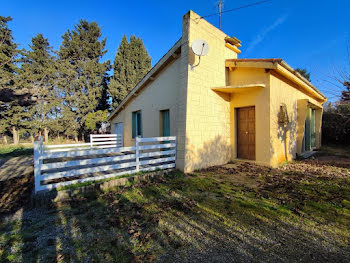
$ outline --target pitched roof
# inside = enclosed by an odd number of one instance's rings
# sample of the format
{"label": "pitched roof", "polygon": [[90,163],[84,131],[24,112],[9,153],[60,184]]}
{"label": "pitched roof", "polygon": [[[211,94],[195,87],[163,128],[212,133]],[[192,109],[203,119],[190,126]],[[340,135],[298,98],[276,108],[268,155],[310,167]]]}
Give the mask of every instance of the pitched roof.
{"label": "pitched roof", "polygon": [[180,38],[169,50],[152,68],[141,80],[129,93],[124,99],[118,106],[108,117],[108,121],[109,121],[131,101],[138,93],[140,91],[155,78],[156,75],[162,71],[165,67],[167,65],[172,61],[176,59],[181,52],[181,42],[182,38]]}

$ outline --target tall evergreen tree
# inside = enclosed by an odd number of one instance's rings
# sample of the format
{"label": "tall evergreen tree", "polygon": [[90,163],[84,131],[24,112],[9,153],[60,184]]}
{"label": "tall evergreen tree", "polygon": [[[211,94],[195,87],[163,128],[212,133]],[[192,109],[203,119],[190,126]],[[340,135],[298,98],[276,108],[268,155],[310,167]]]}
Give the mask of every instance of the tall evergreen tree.
{"label": "tall evergreen tree", "polygon": [[59,53],[59,64],[60,80],[59,84],[64,98],[65,113],[70,112],[66,116],[71,119],[66,120],[77,122],[77,126],[73,133],[76,138],[84,133],[84,124],[87,113],[95,111],[99,103],[99,98],[101,97],[103,89],[103,83],[105,79],[105,74],[109,67],[109,61],[101,63],[100,60],[106,52],[105,47],[106,39],[100,40],[102,35],[101,30],[96,22],[89,22],[85,20],[80,20],[80,22],[76,25],[72,31],[68,30],[62,37],[63,41],[60,47]]}
{"label": "tall evergreen tree", "polygon": [[5,132],[9,129],[9,124],[5,117],[4,112],[7,111],[8,107],[4,100],[5,89],[13,89],[13,80],[16,69],[14,62],[15,58],[17,54],[17,45],[13,41],[12,32],[8,27],[7,23],[12,20],[11,17],[6,17],[0,16],[0,133],[5,139],[6,137]]}
{"label": "tall evergreen tree", "polygon": [[142,39],[134,36],[130,36],[130,42],[128,42],[127,38],[124,34],[114,60],[113,69],[114,71],[110,81],[108,91],[112,99],[112,107],[114,108],[118,106],[119,104],[126,96],[146,74],[150,70],[151,64],[151,59],[148,54],[143,43]]}
{"label": "tall evergreen tree", "polygon": [[8,26],[8,22],[12,21],[12,17],[6,17],[0,16],[0,111],[5,109],[1,108],[5,106],[4,104],[16,100],[18,101],[16,102],[22,105],[26,104],[35,103],[31,99],[31,94],[21,88],[16,82],[18,74],[20,70],[18,66],[20,52],[17,48],[18,45],[15,43],[13,38],[12,33]]}
{"label": "tall evergreen tree", "polygon": [[0,91],[3,91],[4,89],[8,89],[12,90],[14,86],[15,73],[16,73],[18,69],[16,63],[16,59],[18,55],[17,45],[13,39],[12,32],[9,28],[7,23],[13,19],[10,17],[6,17],[0,16]]}
{"label": "tall evergreen tree", "polygon": [[99,101],[96,110],[100,110],[104,111],[109,109],[109,99],[108,88],[109,78],[110,78],[108,74],[106,73],[102,83],[102,93],[100,97],[99,96]]}
{"label": "tall evergreen tree", "polygon": [[30,132],[37,131],[44,131],[45,141],[48,141],[48,135],[50,120],[50,114],[59,106],[59,102],[57,100],[57,93],[55,89],[54,81],[55,73],[56,73],[54,56],[52,54],[52,49],[47,38],[44,38],[42,34],[39,34],[32,39],[32,43],[29,51],[24,52],[23,64],[22,64],[20,76],[20,83],[23,88],[30,90],[30,93],[33,94],[36,99],[37,103],[30,108],[31,114],[31,120],[29,120],[31,129]]}
{"label": "tall evergreen tree", "polygon": [[295,71],[299,73],[305,78],[309,81],[311,82],[310,74],[311,73],[306,70],[307,69],[302,68],[304,69],[300,68],[296,68]]}
{"label": "tall evergreen tree", "polygon": [[17,45],[14,41],[11,30],[9,29],[8,24],[12,19],[11,17],[6,17],[0,16],[0,131],[3,137],[6,131],[7,132],[11,131],[13,136],[13,141],[16,145],[19,139],[18,132],[18,127],[24,114],[23,105],[25,98],[22,93],[18,93],[18,89],[16,84],[17,76],[19,69],[17,66],[19,52],[17,48]]}

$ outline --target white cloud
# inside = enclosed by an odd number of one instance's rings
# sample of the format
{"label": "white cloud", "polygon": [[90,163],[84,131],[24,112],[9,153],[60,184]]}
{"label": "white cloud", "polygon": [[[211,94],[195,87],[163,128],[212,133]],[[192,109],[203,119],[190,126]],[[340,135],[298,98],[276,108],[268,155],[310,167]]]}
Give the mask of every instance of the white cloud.
{"label": "white cloud", "polygon": [[277,19],[269,26],[261,31],[253,40],[249,45],[246,51],[247,53],[252,51],[260,42],[262,42],[266,35],[272,31],[277,27],[285,22],[288,17],[288,15],[284,14],[285,15],[281,16]]}

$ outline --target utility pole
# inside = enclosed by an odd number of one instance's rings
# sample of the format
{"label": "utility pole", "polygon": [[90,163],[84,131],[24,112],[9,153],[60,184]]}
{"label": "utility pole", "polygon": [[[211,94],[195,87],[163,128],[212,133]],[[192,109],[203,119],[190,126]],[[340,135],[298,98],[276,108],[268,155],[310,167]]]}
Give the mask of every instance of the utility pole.
{"label": "utility pole", "polygon": [[223,2],[223,0],[219,0],[217,4],[218,4],[219,14],[219,29],[221,29],[221,14],[224,0]]}

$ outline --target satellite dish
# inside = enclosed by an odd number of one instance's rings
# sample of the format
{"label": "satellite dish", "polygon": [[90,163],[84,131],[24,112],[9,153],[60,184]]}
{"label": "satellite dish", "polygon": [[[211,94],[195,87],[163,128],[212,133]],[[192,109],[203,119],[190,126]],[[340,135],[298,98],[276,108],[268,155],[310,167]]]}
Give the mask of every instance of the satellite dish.
{"label": "satellite dish", "polygon": [[192,50],[194,54],[200,57],[200,56],[204,56],[208,54],[209,50],[209,46],[207,42],[206,41],[201,39],[196,39],[192,44]]}
{"label": "satellite dish", "polygon": [[203,56],[207,55],[209,51],[209,47],[208,43],[204,40],[200,39],[196,39],[192,44],[192,50],[195,55],[199,56],[199,60],[197,64],[195,65],[191,65],[191,70],[192,70],[200,64],[201,55],[202,56]]}

